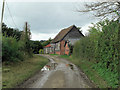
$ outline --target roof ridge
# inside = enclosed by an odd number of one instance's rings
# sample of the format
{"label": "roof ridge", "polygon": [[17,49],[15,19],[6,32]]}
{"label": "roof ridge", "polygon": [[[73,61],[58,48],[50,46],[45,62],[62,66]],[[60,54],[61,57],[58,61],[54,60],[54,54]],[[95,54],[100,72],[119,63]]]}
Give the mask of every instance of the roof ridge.
{"label": "roof ridge", "polygon": [[75,26],[76,27],[75,25],[72,25],[67,28],[62,29],[51,42],[53,42],[51,43],[57,42],[64,38],[65,34],[66,36],[70,30]]}

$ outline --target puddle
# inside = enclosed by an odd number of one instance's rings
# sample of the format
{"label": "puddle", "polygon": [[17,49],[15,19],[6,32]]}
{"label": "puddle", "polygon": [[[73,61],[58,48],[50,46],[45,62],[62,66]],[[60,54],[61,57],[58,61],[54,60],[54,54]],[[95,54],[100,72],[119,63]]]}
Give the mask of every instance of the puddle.
{"label": "puddle", "polygon": [[44,66],[41,70],[42,72],[45,71],[55,70],[58,64],[59,63],[56,63],[53,59],[49,59],[50,61],[50,63]]}
{"label": "puddle", "polygon": [[66,64],[66,66],[71,68],[73,71],[73,65],[71,64]]}
{"label": "puddle", "polygon": [[[85,75],[81,75],[78,68],[75,65],[68,61],[63,59],[55,58],[54,58],[50,56],[49,59],[50,62],[41,69],[42,71],[43,72],[39,71],[41,72],[39,73],[34,77],[31,79],[33,80],[29,79],[27,83],[22,86],[22,87],[31,88],[45,88],[47,87],[52,88],[52,87],[56,88],[60,87],[59,88],[63,87],[64,89],[64,87],[69,88],[82,88],[89,87],[89,86],[84,79]],[[34,84],[33,82],[34,80]]]}
{"label": "puddle", "polygon": [[73,65],[71,64],[69,64],[70,68],[73,70]]}
{"label": "puddle", "polygon": [[42,72],[45,71],[49,71],[50,70],[50,66],[49,65],[45,65],[41,70]]}

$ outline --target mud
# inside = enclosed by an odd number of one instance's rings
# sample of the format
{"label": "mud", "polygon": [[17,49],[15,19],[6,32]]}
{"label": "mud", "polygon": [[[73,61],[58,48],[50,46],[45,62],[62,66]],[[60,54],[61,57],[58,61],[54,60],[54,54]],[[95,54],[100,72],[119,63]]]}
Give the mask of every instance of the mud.
{"label": "mud", "polygon": [[[40,71],[33,76],[23,83],[24,84],[19,85],[20,88],[93,88],[95,87],[93,83],[89,80],[85,74],[73,64],[70,62],[64,59],[60,58],[59,58],[56,56],[45,55],[41,55],[41,56],[46,57],[50,60],[50,63],[48,65],[52,66],[51,67],[50,71],[46,71],[42,72]],[[55,63],[57,64],[52,64]]]}

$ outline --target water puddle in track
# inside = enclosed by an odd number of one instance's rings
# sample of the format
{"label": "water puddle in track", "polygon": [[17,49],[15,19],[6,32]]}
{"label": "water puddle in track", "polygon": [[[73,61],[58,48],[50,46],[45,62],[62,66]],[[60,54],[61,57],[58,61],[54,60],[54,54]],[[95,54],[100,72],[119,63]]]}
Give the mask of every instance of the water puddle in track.
{"label": "water puddle in track", "polygon": [[50,61],[50,63],[44,66],[41,70],[42,71],[41,78],[40,78],[35,82],[31,85],[31,88],[81,88],[85,87],[84,82],[82,79],[82,77],[81,77],[77,68],[75,65],[63,59],[48,57]]}

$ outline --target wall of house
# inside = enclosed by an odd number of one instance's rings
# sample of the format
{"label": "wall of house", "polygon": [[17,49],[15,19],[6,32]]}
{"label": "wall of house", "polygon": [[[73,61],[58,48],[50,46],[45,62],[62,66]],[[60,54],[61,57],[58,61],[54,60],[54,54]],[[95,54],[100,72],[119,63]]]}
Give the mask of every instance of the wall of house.
{"label": "wall of house", "polygon": [[55,43],[55,48],[54,51],[55,49],[55,54],[60,54],[60,42],[56,42],[58,43]]}
{"label": "wall of house", "polygon": [[49,47],[49,53],[53,52],[52,51],[52,47]]}
{"label": "wall of house", "polygon": [[44,54],[46,54],[46,48],[44,48]]}
{"label": "wall of house", "polygon": [[77,39],[70,38],[69,40],[68,38],[69,44],[73,45],[79,40],[81,39],[79,38],[75,38]]}
{"label": "wall of house", "polygon": [[51,47],[52,51],[51,54],[54,54],[55,52],[55,43],[51,43]]}
{"label": "wall of house", "polygon": [[55,44],[55,51],[60,51],[60,42],[56,43]]}
{"label": "wall of house", "polygon": [[48,52],[48,48],[46,48],[48,47],[44,48],[44,53],[47,54]]}
{"label": "wall of house", "polygon": [[60,42],[56,42],[58,43],[51,43],[51,52],[49,53],[54,54],[60,54]]}
{"label": "wall of house", "polygon": [[70,50],[68,44],[68,42],[65,46],[65,54],[68,55],[69,55]]}
{"label": "wall of house", "polygon": [[56,51],[55,54],[59,54],[60,56],[60,51]]}
{"label": "wall of house", "polygon": [[81,36],[84,36],[77,30],[80,30],[74,27],[64,38],[63,40],[70,41],[70,44],[75,45],[73,44],[81,38]]}
{"label": "wall of house", "polygon": [[65,46],[65,41],[63,39],[60,43],[60,54],[63,55],[65,54],[65,47],[64,44]]}
{"label": "wall of house", "polygon": [[48,55],[50,51],[49,47],[46,47],[46,52]]}
{"label": "wall of house", "polygon": [[52,48],[50,47],[45,47],[44,49],[44,53],[47,54],[52,53]]}

